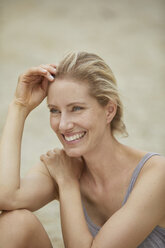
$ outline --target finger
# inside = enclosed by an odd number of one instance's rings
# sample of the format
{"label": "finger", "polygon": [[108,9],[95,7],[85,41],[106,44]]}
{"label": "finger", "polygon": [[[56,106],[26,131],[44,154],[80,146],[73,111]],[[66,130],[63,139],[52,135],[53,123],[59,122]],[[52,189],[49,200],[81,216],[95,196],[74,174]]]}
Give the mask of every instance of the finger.
{"label": "finger", "polygon": [[45,154],[49,157],[54,155],[54,151],[52,150],[49,151]]}
{"label": "finger", "polygon": [[53,82],[55,78],[55,71],[51,70],[45,69],[46,67],[45,68],[41,67],[41,71],[42,69],[44,73],[44,71],[46,72],[41,76],[44,76],[48,81]]}
{"label": "finger", "polygon": [[53,81],[54,79],[54,77],[49,77],[50,73],[48,76],[48,71],[46,69],[39,67],[33,67],[31,68],[26,72],[20,75],[18,79],[18,82],[24,81],[22,82],[27,83],[34,83],[36,82],[35,79],[36,81],[37,79],[37,83],[38,81],[37,78],[42,77],[46,78],[49,81]]}
{"label": "finger", "polygon": [[43,64],[41,65],[40,66],[40,67],[48,71],[50,74],[55,75],[56,71],[56,69],[53,65],[49,64],[44,64],[46,65]]}
{"label": "finger", "polygon": [[45,159],[45,155],[42,154],[40,157],[40,159],[43,163]]}
{"label": "finger", "polygon": [[26,74],[25,72],[25,75],[30,76],[42,76],[46,78],[47,78],[47,80],[52,82],[53,80],[54,82],[55,75],[54,77],[55,73],[55,68],[54,71],[52,70],[51,69],[52,73],[51,73],[49,68],[46,68],[46,65],[45,68],[41,66],[37,66],[39,67],[33,67],[28,70]]}
{"label": "finger", "polygon": [[52,82],[54,81],[56,73],[56,67],[58,67],[54,64],[46,64],[44,65],[44,64],[40,66],[45,70],[47,70],[47,74],[46,75],[49,81]]}
{"label": "finger", "polygon": [[37,67],[33,67],[28,70],[25,74],[26,75],[31,76],[35,75],[34,76],[40,75],[38,76],[43,76],[47,74],[47,70],[39,66]]}
{"label": "finger", "polygon": [[58,148],[54,148],[53,151],[55,154],[59,154],[61,151],[62,150]]}
{"label": "finger", "polygon": [[51,64],[53,63],[49,64],[51,66],[55,68],[56,69],[57,69],[57,65],[55,64]]}
{"label": "finger", "polygon": [[40,156],[40,160],[45,164],[49,163],[50,159],[50,155],[49,157],[47,154],[43,154]]}

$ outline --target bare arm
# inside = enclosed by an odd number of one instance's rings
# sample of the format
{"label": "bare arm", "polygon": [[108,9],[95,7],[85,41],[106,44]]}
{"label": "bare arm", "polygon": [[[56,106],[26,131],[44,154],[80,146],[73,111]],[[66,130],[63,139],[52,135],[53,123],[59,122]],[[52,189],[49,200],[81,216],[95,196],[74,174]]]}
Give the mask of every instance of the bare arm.
{"label": "bare arm", "polygon": [[[20,179],[20,165],[21,147],[22,137],[24,126],[25,121],[29,113],[36,107],[40,104],[47,94],[48,81],[54,81],[50,74],[53,72],[53,66],[45,66],[45,68],[41,66],[32,68],[26,73],[20,76],[15,95],[15,97],[11,104],[10,104],[7,118],[3,133],[1,138],[0,149],[0,210],[20,208],[19,202],[21,201],[21,197],[25,197],[25,193],[28,194],[31,190],[33,186],[29,182],[29,191],[27,190],[27,178],[32,182],[34,186],[34,175],[30,177],[29,176],[21,182]],[[41,173],[38,173],[35,177],[36,181],[35,185],[40,185],[40,182],[43,181],[43,177]],[[24,188],[26,188],[25,192],[24,193]],[[17,204],[13,205],[17,202]]]}
{"label": "bare arm", "polygon": [[[165,192],[165,185],[164,181],[165,171],[165,158],[155,158],[152,163],[147,166],[146,170],[142,173],[141,177],[135,186],[129,198],[124,206],[108,219],[106,223],[102,227],[94,239],[88,229],[85,219],[82,206],[80,189],[76,174],[73,172],[77,166],[67,166],[74,163],[69,163],[69,158],[65,158],[61,152],[62,158],[60,163],[59,155],[50,153],[48,157],[43,157],[43,161],[47,166],[51,174],[55,179],[59,187],[59,195],[61,219],[63,235],[66,247],[71,248],[77,247],[84,248],[100,248],[98,247],[107,248],[136,248],[152,231],[165,217],[164,208],[165,210],[165,200],[164,196]],[[54,167],[53,165],[56,160],[58,156],[58,165]]]}
{"label": "bare arm", "polygon": [[45,166],[42,162],[38,162],[38,164],[33,167],[28,173],[25,177],[20,180],[20,187],[9,196],[11,197],[5,198],[5,202],[3,199],[3,210],[11,210],[24,208],[30,210],[30,211],[34,211],[42,207],[53,200],[58,199],[58,190],[57,185],[52,179],[48,171]]}

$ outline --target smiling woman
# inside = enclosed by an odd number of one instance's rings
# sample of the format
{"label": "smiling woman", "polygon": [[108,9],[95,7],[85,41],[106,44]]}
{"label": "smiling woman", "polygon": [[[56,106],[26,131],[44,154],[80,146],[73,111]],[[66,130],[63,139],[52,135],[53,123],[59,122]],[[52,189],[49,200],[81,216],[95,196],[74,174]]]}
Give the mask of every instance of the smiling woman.
{"label": "smiling woman", "polygon": [[[54,83],[49,86],[48,93],[48,106],[51,106],[50,123],[52,128],[55,132],[63,145],[66,153],[70,156],[78,157],[83,156],[84,153],[89,153],[92,149],[96,149],[98,145],[98,141],[102,142],[105,135],[105,130],[108,129],[109,134],[109,128],[105,119],[105,112],[107,107],[102,107],[95,98],[90,96],[88,84],[82,83],[78,80],[69,78],[61,78],[57,77]],[[111,103],[110,106],[115,105]]]}
{"label": "smiling woman", "polygon": [[[0,154],[0,210],[6,210],[27,209],[3,213],[0,217],[0,244],[2,248],[37,247],[52,247],[49,238],[41,224],[31,212],[43,206],[54,199],[59,200],[60,206],[62,232],[66,248],[94,248],[98,247],[107,248],[143,248],[147,247],[154,248],[165,248],[165,200],[164,196],[165,188],[164,178],[165,174],[165,158],[157,154],[135,149],[122,144],[117,139],[116,133],[127,135],[126,127],[123,122],[123,107],[119,95],[114,75],[108,65],[97,55],[84,52],[72,52],[65,56],[58,66],[52,64],[36,66],[20,76],[14,98],[9,107],[9,112],[1,141]],[[50,125],[62,144],[64,149],[54,149],[41,156],[39,163],[33,167],[25,178],[20,179],[20,160],[21,142],[25,120],[31,111],[40,104],[46,96],[50,115]],[[12,230],[9,235],[8,222]],[[10,235],[11,239],[5,238]]]}
{"label": "smiling woman", "polygon": [[61,61],[58,67],[56,74],[56,79],[61,78],[69,78],[74,79],[82,83],[88,83],[89,91],[90,96],[94,97],[98,102],[101,106],[105,106],[110,100],[117,105],[116,113],[111,123],[111,129],[113,133],[118,132],[127,135],[126,129],[122,119],[123,117],[123,106],[119,96],[119,92],[117,88],[116,80],[113,73],[111,69],[104,61],[104,60],[97,55],[89,53],[83,52],[71,52]]}

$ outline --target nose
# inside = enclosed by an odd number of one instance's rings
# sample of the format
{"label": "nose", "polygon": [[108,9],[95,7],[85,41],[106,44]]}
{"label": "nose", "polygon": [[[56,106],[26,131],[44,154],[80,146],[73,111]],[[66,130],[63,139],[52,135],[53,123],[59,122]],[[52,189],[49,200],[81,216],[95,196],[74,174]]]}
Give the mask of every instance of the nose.
{"label": "nose", "polygon": [[61,113],[61,114],[59,122],[59,128],[60,132],[64,133],[65,132],[71,130],[73,127],[74,126],[72,121],[71,119],[67,114]]}

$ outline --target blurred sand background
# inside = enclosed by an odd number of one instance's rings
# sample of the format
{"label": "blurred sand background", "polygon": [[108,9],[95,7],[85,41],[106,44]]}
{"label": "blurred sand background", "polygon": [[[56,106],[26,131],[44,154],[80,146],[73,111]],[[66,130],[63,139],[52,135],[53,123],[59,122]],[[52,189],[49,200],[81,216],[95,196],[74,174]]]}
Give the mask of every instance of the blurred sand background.
{"label": "blurred sand background", "polygon": [[[11,101],[15,88],[19,74],[23,72],[32,66],[44,63],[57,63],[67,51],[74,50],[83,50],[96,53],[106,60],[111,67],[116,76],[123,100],[125,108],[125,121],[130,137],[120,140],[124,143],[145,150],[158,152],[165,155],[165,71],[164,63],[165,41],[165,0],[82,0],[84,1],[74,0],[46,0],[0,0],[0,104],[0,133],[4,124],[9,102]],[[21,174],[25,175],[29,168],[38,161],[40,154],[60,145],[56,137],[53,133],[49,126],[49,113],[45,101],[32,112],[27,121],[23,138],[22,153],[22,165]],[[63,247],[61,235],[58,203],[54,201],[35,213],[39,218],[48,232],[54,246],[59,248]]]}

